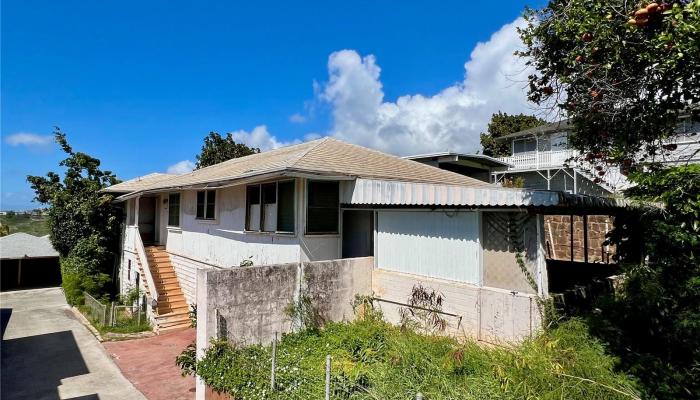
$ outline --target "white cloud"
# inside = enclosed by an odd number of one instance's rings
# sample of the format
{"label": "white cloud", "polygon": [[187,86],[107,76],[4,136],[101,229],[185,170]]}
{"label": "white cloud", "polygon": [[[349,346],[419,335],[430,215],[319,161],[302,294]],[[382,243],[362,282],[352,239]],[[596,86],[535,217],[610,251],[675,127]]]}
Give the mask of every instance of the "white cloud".
{"label": "white cloud", "polygon": [[265,125],[261,125],[256,127],[251,131],[240,130],[232,132],[231,133],[235,141],[243,143],[251,147],[259,148],[263,151],[274,149],[292,144],[299,143],[299,140],[295,140],[290,142],[280,141],[274,136],[269,133]]}
{"label": "white cloud", "polygon": [[523,88],[528,72],[522,61],[512,54],[522,45],[516,29],[525,23],[520,17],[493,34],[488,41],[477,44],[465,66],[465,77],[463,81],[451,86],[432,96],[418,94],[401,96],[394,102],[385,102],[379,68],[373,55],[362,57],[354,50],[341,50],[330,55],[328,65],[330,79],[320,92],[321,99],[332,105],[333,121],[331,135],[355,143],[400,155],[449,150],[471,152],[480,149],[479,133],[485,130],[491,115],[498,111],[517,113],[530,111]]}
{"label": "white cloud", "polygon": [[303,123],[306,121],[306,117],[302,115],[299,113],[294,113],[289,117],[289,121],[293,123]]}
{"label": "white cloud", "polygon": [[182,174],[190,172],[195,168],[195,164],[189,160],[183,160],[172,165],[167,168],[167,173],[176,174]]}
{"label": "white cloud", "polygon": [[47,146],[53,142],[53,137],[49,135],[41,135],[33,133],[25,132],[20,132],[7,136],[5,140],[9,145],[14,146],[18,146],[22,145],[30,147],[43,146]]}

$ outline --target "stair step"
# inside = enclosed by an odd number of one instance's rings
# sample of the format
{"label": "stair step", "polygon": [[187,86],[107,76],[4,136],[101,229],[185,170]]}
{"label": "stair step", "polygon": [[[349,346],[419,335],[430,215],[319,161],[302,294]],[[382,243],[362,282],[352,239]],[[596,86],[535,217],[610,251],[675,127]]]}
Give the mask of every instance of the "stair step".
{"label": "stair step", "polygon": [[183,323],[179,325],[178,325],[161,328],[158,328],[158,334],[160,334],[183,330],[190,328],[190,324],[188,323]]}
{"label": "stair step", "polygon": [[165,324],[170,324],[185,321],[189,321],[189,314],[185,312],[174,312],[163,314],[159,314],[156,318],[157,323],[161,326]]}

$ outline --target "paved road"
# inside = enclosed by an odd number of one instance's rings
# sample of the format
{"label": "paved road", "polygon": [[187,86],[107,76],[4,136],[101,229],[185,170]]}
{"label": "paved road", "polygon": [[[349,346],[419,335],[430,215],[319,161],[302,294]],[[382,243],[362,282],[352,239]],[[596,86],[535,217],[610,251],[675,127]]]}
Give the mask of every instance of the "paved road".
{"label": "paved road", "polygon": [[102,346],[88,330],[74,317],[67,304],[60,288],[48,288],[0,293],[0,305],[2,316],[1,376],[0,397],[4,400],[18,399],[129,400],[134,399],[145,400],[144,396],[124,377]]}

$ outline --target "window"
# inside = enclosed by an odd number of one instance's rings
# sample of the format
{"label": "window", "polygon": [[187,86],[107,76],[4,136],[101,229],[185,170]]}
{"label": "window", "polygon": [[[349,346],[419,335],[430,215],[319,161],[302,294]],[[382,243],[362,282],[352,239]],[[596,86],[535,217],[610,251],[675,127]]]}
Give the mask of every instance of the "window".
{"label": "window", "polygon": [[313,181],[309,180],[307,188],[307,222],[306,233],[311,234],[337,234],[339,222],[339,182],[335,181]]}
{"label": "window", "polygon": [[247,186],[246,193],[246,230],[252,231],[294,233],[294,203],[295,181],[288,181],[274,182]]}
{"label": "window", "polygon": [[180,217],[180,193],[169,194],[168,207],[168,226],[179,227],[180,223],[179,217]]}
{"label": "window", "polygon": [[127,279],[128,280],[130,281],[131,279],[131,261],[129,258],[128,262]]}
{"label": "window", "polygon": [[513,142],[513,154],[521,153],[526,152],[535,151],[537,146],[535,138],[527,138],[525,139],[515,139]]}
{"label": "window", "polygon": [[136,211],[135,206],[136,204],[135,199],[129,199],[127,203],[127,211],[128,219],[127,224],[131,226],[135,225],[135,215]]}
{"label": "window", "polygon": [[212,190],[208,190],[204,191],[197,191],[196,219],[212,220],[216,219],[215,218],[215,213],[216,191]]}

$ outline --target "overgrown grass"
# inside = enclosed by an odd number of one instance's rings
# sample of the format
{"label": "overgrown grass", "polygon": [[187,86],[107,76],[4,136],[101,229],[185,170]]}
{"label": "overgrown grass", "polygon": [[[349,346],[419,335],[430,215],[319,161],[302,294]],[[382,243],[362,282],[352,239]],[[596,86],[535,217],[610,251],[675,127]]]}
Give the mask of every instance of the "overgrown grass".
{"label": "overgrown grass", "polygon": [[85,305],[79,305],[77,308],[101,334],[112,333],[135,333],[153,330],[146,316],[142,313],[140,321],[136,316],[125,317],[123,316],[119,318],[115,326],[110,326],[108,321],[104,326],[102,322],[94,319]]}
{"label": "overgrown grass", "polygon": [[24,214],[15,214],[13,215],[8,215],[0,216],[0,224],[9,226],[9,233],[11,234],[19,232],[27,233],[36,236],[44,236],[49,234],[49,227],[46,218],[42,216],[32,216]]}
{"label": "overgrown grass", "polygon": [[224,341],[213,342],[202,360],[197,363],[197,373],[214,389],[244,399],[271,398],[323,398],[326,354],[332,357],[332,399],[413,399],[419,391],[428,399],[624,399],[637,398],[637,385],[633,379],[614,370],[615,359],[605,354],[603,347],[588,335],[586,326],[581,321],[571,320],[514,348],[485,347],[472,341],[461,343],[449,337],[422,335],[395,327],[379,320],[367,320],[350,323],[330,323],[322,330],[308,330],[284,336],[277,347],[276,391],[270,392],[271,348],[263,346],[235,347]]}

